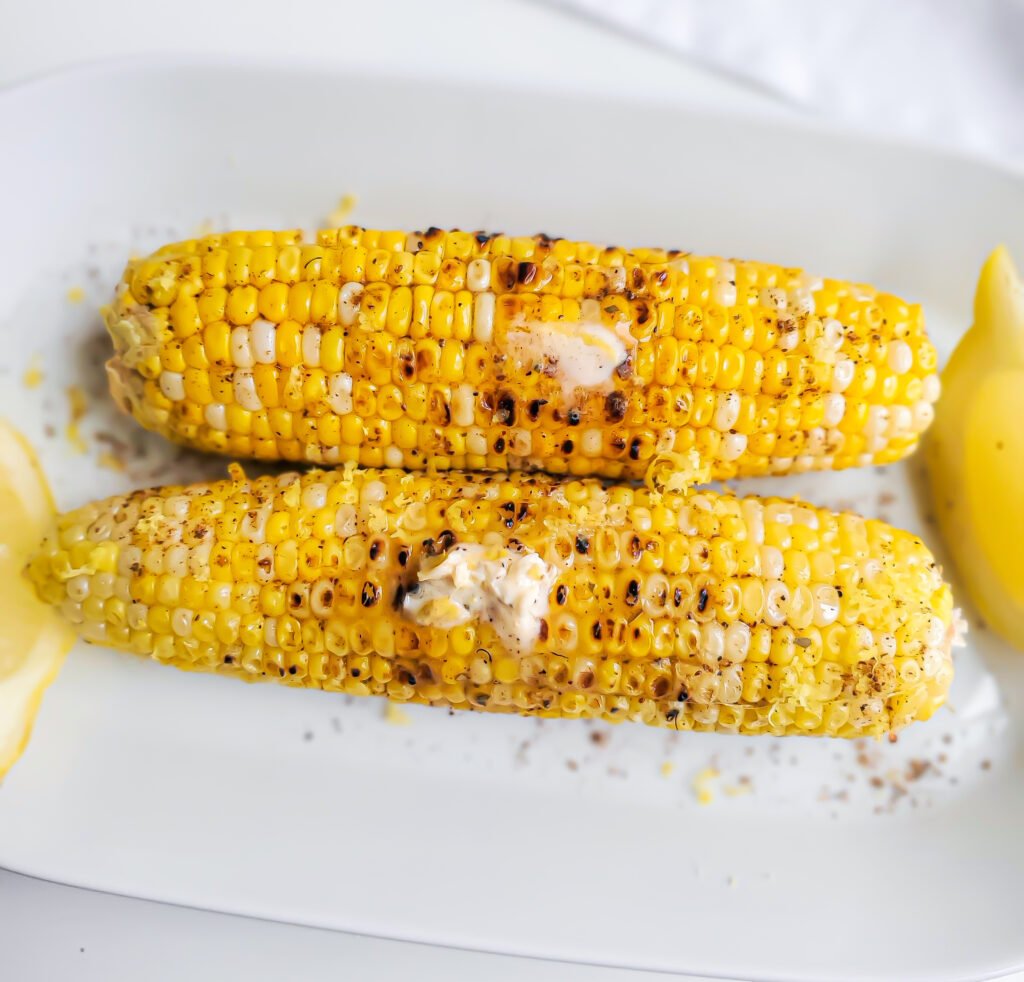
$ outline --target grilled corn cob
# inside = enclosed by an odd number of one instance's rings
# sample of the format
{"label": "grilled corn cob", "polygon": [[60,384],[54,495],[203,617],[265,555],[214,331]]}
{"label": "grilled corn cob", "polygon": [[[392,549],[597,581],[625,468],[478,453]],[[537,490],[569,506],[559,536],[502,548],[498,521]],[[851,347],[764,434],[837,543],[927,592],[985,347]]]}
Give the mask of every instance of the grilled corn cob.
{"label": "grilled corn cob", "polygon": [[539,469],[561,474],[640,479],[653,459],[696,451],[713,479],[889,463],[911,452],[930,421],[938,389],[935,352],[925,333],[920,308],[866,286],[808,277],[796,269],[649,249],[631,251],[539,236],[519,238],[434,229],[411,234],[348,227],[318,232],[316,244],[303,244],[298,232],[240,232],[180,242],[130,264],[106,320],[116,351],[108,366],[111,388],[120,404],[145,426],[184,444],[240,457],[408,468]]}
{"label": "grilled corn cob", "polygon": [[912,535],[877,522],[792,502],[703,493],[676,494],[536,475],[423,474],[348,468],[264,477],[140,492],[108,499],[65,514],[27,569],[41,596],[61,610],[86,640],[135,652],[181,668],[457,708],[548,716],[629,719],[684,730],[849,736],[886,733],[928,716],[943,702],[951,677],[951,595],[925,546]]}

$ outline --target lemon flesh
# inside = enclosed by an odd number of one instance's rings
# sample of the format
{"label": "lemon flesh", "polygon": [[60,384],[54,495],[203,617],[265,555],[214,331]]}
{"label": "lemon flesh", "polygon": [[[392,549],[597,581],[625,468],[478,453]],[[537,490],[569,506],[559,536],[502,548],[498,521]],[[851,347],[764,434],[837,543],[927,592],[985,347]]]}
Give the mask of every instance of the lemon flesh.
{"label": "lemon flesh", "polygon": [[991,255],[983,268],[976,294],[974,323],[956,349],[942,376],[943,388],[934,423],[924,444],[935,514],[958,573],[973,604],[991,628],[1024,651],[1024,288],[1007,251],[1001,247]]}
{"label": "lemon flesh", "polygon": [[32,448],[15,430],[0,420],[0,779],[25,749],[44,691],[56,675],[73,640],[72,631],[56,610],[38,598],[22,573],[26,558],[39,545],[49,529],[54,513],[52,497]]}

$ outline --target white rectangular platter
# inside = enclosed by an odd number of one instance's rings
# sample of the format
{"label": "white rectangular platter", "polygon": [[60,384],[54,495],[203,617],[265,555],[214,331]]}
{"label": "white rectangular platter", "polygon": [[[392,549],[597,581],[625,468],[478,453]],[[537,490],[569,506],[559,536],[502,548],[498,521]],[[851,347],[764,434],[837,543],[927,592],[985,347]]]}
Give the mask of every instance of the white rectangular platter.
{"label": "white rectangular platter", "polygon": [[[408,710],[399,726],[379,702],[192,676],[80,644],[45,701],[29,751],[0,789],[0,865],[56,880],[165,901],[391,937],[596,963],[789,982],[871,978],[929,982],[981,978],[1024,965],[1019,903],[1024,892],[1023,664],[974,622],[948,708],[891,744],[673,734],[651,729]],[[980,165],[811,129],[701,113],[659,102],[636,104],[282,68],[167,60],[91,69],[0,93],[0,209],[7,231],[0,241],[0,410],[38,445],[61,507],[143,484],[224,472],[224,462],[174,452],[115,413],[105,395],[103,331],[97,314],[129,254],[212,227],[316,226],[344,192],[359,196],[353,221],[379,227],[456,226],[554,234],[767,259],[878,285],[923,303],[943,356],[969,320],[973,281],[987,250],[1002,240],[1024,257],[1024,180]],[[919,531],[939,551],[915,461],[888,469],[759,483],[758,487],[862,511]],[[65,437],[69,385],[88,393],[81,453]],[[127,473],[103,467],[107,450],[134,447]],[[44,382],[28,388],[23,375],[38,359]]]}

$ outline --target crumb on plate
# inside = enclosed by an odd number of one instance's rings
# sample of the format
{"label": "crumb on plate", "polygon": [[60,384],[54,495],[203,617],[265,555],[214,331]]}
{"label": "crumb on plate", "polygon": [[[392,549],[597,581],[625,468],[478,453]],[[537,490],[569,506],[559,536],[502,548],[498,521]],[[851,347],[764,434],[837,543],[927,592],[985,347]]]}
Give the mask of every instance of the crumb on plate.
{"label": "crumb on plate", "polygon": [[328,228],[337,228],[342,226],[355,208],[357,203],[356,195],[346,194],[339,199],[338,203],[335,207],[327,216],[326,222]]}
{"label": "crumb on plate", "polygon": [[125,464],[123,460],[110,451],[104,450],[99,455],[97,461],[100,466],[113,471],[122,472],[125,470]]}
{"label": "crumb on plate", "polygon": [[407,713],[394,704],[390,702],[386,704],[384,716],[385,722],[394,726],[410,726],[411,720]]}
{"label": "crumb on plate", "polygon": [[31,362],[24,372],[22,380],[25,387],[32,389],[37,388],[45,378],[41,368],[41,360],[39,354],[33,356]]}
{"label": "crumb on plate", "polygon": [[720,775],[718,770],[711,767],[706,767],[695,776],[692,784],[695,795],[699,804],[704,805],[710,804],[713,800],[714,796],[713,791],[713,783]]}
{"label": "crumb on plate", "polygon": [[79,423],[86,413],[88,406],[86,394],[82,388],[76,385],[68,386],[66,391],[69,404],[69,421],[66,428],[65,433],[67,439],[77,453],[85,453],[87,449],[87,444],[79,429]]}

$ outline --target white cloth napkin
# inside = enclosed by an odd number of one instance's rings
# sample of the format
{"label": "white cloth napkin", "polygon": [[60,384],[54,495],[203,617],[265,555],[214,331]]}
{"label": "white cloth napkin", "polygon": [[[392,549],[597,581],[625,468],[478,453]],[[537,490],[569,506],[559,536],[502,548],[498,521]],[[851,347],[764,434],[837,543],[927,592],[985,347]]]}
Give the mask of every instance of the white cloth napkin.
{"label": "white cloth napkin", "polygon": [[864,131],[896,135],[1024,166],[1024,0],[682,0],[553,0],[564,7],[585,12],[635,36],[743,78],[811,110]]}

